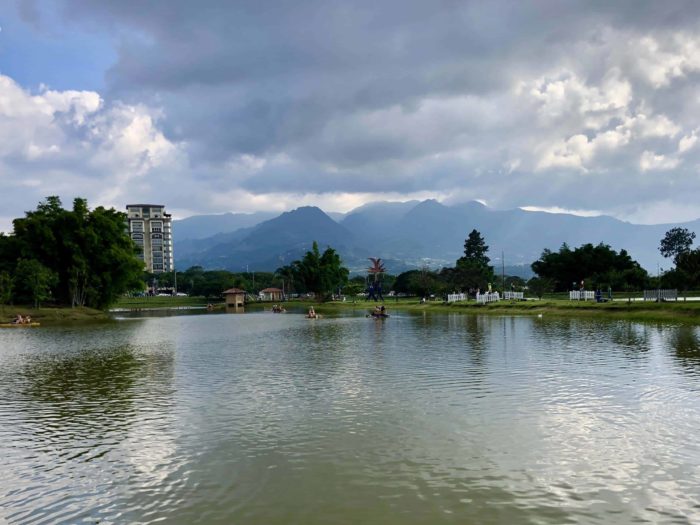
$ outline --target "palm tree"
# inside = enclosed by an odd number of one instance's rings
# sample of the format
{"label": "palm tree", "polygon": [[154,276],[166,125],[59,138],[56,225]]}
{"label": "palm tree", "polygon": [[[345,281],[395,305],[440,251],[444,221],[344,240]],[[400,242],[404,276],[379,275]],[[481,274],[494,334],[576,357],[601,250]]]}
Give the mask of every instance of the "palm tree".
{"label": "palm tree", "polygon": [[368,270],[369,273],[374,275],[374,280],[376,283],[377,277],[380,274],[385,273],[385,267],[380,258],[376,258],[370,257],[368,259],[372,262],[372,266],[369,267]]}

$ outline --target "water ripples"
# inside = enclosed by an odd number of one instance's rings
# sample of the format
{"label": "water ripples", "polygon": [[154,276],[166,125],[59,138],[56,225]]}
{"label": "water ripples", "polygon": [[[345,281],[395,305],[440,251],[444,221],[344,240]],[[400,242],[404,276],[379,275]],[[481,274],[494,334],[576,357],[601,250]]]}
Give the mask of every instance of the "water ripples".
{"label": "water ripples", "polygon": [[697,376],[700,366],[699,334],[695,328],[598,321],[397,314],[384,323],[351,316],[311,323],[298,315],[245,314],[153,318],[95,327],[0,333],[0,518],[11,523],[74,523],[86,520],[103,523],[368,523],[599,523],[640,521],[686,523],[700,520],[700,510],[692,496],[700,482],[700,448],[692,438],[700,429]]}

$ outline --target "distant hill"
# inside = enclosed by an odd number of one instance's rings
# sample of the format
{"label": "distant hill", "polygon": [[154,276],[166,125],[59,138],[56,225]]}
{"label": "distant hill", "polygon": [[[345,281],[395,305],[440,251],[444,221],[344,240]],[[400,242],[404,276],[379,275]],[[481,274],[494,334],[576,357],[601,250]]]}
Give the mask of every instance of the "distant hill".
{"label": "distant hill", "polygon": [[219,242],[199,252],[187,254],[179,257],[176,253],[178,267],[184,268],[194,265],[199,265],[209,268],[218,268],[239,271],[246,269],[262,271],[272,271],[299,258],[310,249],[315,240],[322,252],[327,246],[331,246],[346,256],[357,257],[357,252],[361,250],[357,245],[353,234],[332,219],[317,207],[302,207],[241,231],[218,237]]}
{"label": "distant hill", "polygon": [[[539,257],[544,248],[556,250],[565,242],[572,246],[603,242],[618,250],[625,249],[649,271],[655,270],[657,263],[666,267],[670,263],[661,257],[658,250],[660,240],[668,229],[679,224],[635,225],[607,216],[587,217],[520,210],[493,210],[477,202],[446,206],[432,199],[415,205],[402,216],[393,218],[385,228],[375,228],[371,236],[375,254],[397,258],[418,267],[426,259],[433,265],[451,265],[462,254],[464,239],[473,228],[481,232],[490,248],[489,255],[493,263],[500,263],[502,252],[507,265],[528,265]],[[371,230],[367,224],[372,218],[361,209],[350,212],[341,223],[353,232],[356,224],[363,231]],[[700,220],[679,225],[700,233]],[[388,214],[396,211],[396,206],[387,206],[385,210]],[[375,208],[370,212],[375,216],[382,212]]]}
{"label": "distant hill", "polygon": [[173,221],[173,232],[177,242],[193,239],[204,239],[220,233],[228,233],[233,232],[241,228],[251,227],[270,219],[278,215],[278,213],[272,212],[256,212],[251,214],[241,213],[229,213],[209,215],[199,215]]}
{"label": "distant hill", "polygon": [[[422,201],[370,203],[345,214],[335,214],[333,219],[317,207],[303,207],[234,231],[223,231],[235,223],[231,217],[221,220],[228,226],[211,224],[223,216],[208,216],[205,222],[210,230],[224,232],[204,238],[197,237],[202,232],[190,233],[190,239],[181,239],[182,231],[174,228],[176,266],[183,268],[196,264],[209,268],[223,268],[239,271],[247,266],[252,270],[273,270],[298,258],[317,240],[322,250],[328,245],[337,250],[351,270],[360,272],[367,268],[367,256],[382,257],[392,273],[426,265],[433,268],[452,265],[462,253],[464,240],[472,229],[480,230],[490,248],[489,256],[496,267],[500,268],[502,252],[510,274],[530,275],[529,266],[545,248],[556,250],[565,242],[574,247],[586,243],[606,243],[616,250],[625,249],[649,271],[655,272],[657,264],[666,268],[671,264],[658,253],[659,241],[667,230],[680,224],[636,225],[605,216],[591,217],[516,210],[495,210],[476,202],[447,206],[433,200]],[[700,220],[679,225],[700,233]],[[261,215],[241,219],[254,223]],[[193,216],[189,224],[199,224]]]}

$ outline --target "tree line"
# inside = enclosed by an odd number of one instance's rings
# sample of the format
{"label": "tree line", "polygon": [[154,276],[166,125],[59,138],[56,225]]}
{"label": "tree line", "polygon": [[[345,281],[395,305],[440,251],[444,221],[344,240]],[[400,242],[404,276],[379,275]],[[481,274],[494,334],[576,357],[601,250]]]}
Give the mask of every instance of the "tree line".
{"label": "tree line", "polygon": [[[521,290],[526,288],[536,295],[552,292],[561,292],[581,288],[631,292],[658,286],[685,289],[700,287],[700,248],[691,250],[695,234],[686,229],[674,228],[662,239],[660,249],[663,256],[673,258],[675,268],[665,272],[658,278],[651,275],[622,248],[619,252],[604,243],[594,244],[588,243],[572,249],[565,243],[556,251],[544,249],[538,260],[530,264],[535,276],[527,281],[517,276],[497,276],[488,256],[489,247],[481,233],[474,228],[465,240],[463,255],[455,261],[454,266],[433,270],[426,267],[407,271],[397,275],[383,274],[381,278],[385,293],[392,291],[416,296],[443,295],[455,291],[471,293],[492,289]],[[218,296],[221,290],[234,286],[254,292],[267,287],[279,287],[290,293],[313,293],[319,297],[327,297],[337,292],[353,296],[367,290],[367,277],[357,275],[351,278],[335,250],[329,247],[322,254],[314,241],[312,249],[300,259],[271,273],[258,272],[254,274],[219,271],[204,271],[200,266],[178,273],[179,289],[193,295]],[[159,279],[167,278],[165,273]]]}
{"label": "tree line", "polygon": [[[273,272],[234,273],[223,270],[208,271],[196,266],[178,273],[145,274],[138,250],[126,231],[126,214],[102,207],[90,210],[86,199],[76,198],[71,209],[64,209],[59,197],[53,196],[41,202],[36,209],[13,221],[13,232],[9,235],[0,234],[0,303],[40,304],[46,302],[62,305],[106,308],[125,292],[142,290],[156,279],[160,288],[173,288],[176,280],[179,291],[198,296],[219,297],[224,289],[235,287],[253,292],[270,287],[280,288],[289,293],[312,293],[319,298],[330,298],[334,293],[357,294],[364,290],[367,283],[363,276],[349,277],[349,272],[336,251],[330,247],[321,252],[317,243],[298,260]],[[490,288],[521,289],[527,287],[538,295],[552,291],[564,291],[584,285],[586,289],[640,290],[654,285],[682,289],[697,288],[700,284],[700,248],[692,249],[695,234],[683,228],[672,228],[660,242],[661,255],[672,259],[675,266],[657,279],[651,276],[623,249],[618,252],[604,244],[586,244],[573,249],[564,243],[557,252],[546,249],[531,266],[536,276],[527,282],[517,277],[509,276],[499,283],[488,255],[489,248],[483,236],[474,228],[465,239],[463,255],[452,266],[436,270],[421,268],[399,274],[382,276],[383,290],[420,296],[441,295],[454,291],[473,293]]]}
{"label": "tree line", "polygon": [[393,286],[394,291],[421,296],[435,295],[439,296],[455,291],[474,294],[477,290],[485,291],[489,287],[521,290],[526,288],[538,296],[551,292],[561,292],[582,287],[589,290],[611,290],[627,292],[659,287],[683,289],[700,289],[700,248],[691,249],[695,234],[684,228],[673,228],[666,233],[660,244],[660,251],[663,256],[672,259],[675,267],[657,276],[651,275],[622,248],[619,252],[604,243],[596,244],[588,243],[572,249],[564,242],[557,252],[545,248],[537,261],[530,264],[535,276],[527,281],[515,276],[497,277],[487,255],[489,248],[480,232],[472,230],[464,244],[464,255],[457,260],[454,266],[435,270],[424,268],[407,271],[398,275]]}
{"label": "tree line", "polygon": [[279,287],[288,292],[312,293],[325,298],[346,285],[349,271],[342,264],[340,256],[330,247],[321,253],[316,242],[302,258],[274,272],[233,273],[223,270],[207,271],[200,267],[193,267],[183,272],[151,274],[144,272],[143,262],[138,255],[138,248],[127,234],[127,214],[102,207],[90,210],[85,199],[74,199],[72,209],[65,209],[59,197],[52,196],[39,203],[36,209],[13,221],[13,231],[10,235],[0,234],[0,304],[31,304],[37,307],[44,303],[66,306],[86,306],[103,309],[114,303],[119,297],[128,293],[141,292],[150,286],[173,289],[176,281],[178,290],[187,294],[216,298],[227,288],[236,287],[254,292],[269,287]]}
{"label": "tree line", "polygon": [[320,298],[325,298],[344,289],[348,281],[349,270],[344,267],[341,258],[333,248],[328,248],[321,253],[317,243],[313,242],[311,250],[307,251],[302,258],[293,262],[289,265],[278,268],[275,272],[232,272],[225,270],[206,270],[200,266],[195,266],[183,271],[144,275],[144,286],[173,290],[177,283],[177,291],[190,295],[211,298],[218,298],[224,290],[236,287],[254,295],[265,288],[278,288],[289,294],[302,294],[311,293]]}

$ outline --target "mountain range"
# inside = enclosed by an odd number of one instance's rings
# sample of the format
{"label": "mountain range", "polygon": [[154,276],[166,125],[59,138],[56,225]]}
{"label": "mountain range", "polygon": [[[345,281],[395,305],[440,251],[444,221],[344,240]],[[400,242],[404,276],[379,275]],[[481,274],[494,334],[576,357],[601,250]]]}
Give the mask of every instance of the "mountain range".
{"label": "mountain range", "polygon": [[328,214],[316,207],[302,207],[276,216],[272,213],[208,215],[174,221],[173,231],[176,266],[183,269],[195,265],[213,269],[272,271],[299,258],[317,241],[322,250],[327,246],[335,247],[352,272],[362,272],[367,266],[367,257],[382,257],[391,274],[427,265],[432,268],[453,265],[462,254],[464,240],[472,229],[477,229],[485,237],[492,263],[500,270],[504,261],[508,273],[528,277],[531,273],[529,266],[545,248],[556,250],[565,242],[573,247],[586,243],[606,243],[616,250],[625,249],[649,271],[655,273],[658,265],[670,265],[658,252],[659,241],[671,227],[680,226],[700,233],[700,220],[680,224],[636,225],[607,216],[588,217],[521,210],[494,210],[476,201],[448,206],[433,200],[400,202],[373,202],[343,214]]}

